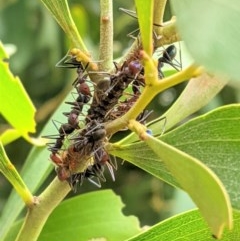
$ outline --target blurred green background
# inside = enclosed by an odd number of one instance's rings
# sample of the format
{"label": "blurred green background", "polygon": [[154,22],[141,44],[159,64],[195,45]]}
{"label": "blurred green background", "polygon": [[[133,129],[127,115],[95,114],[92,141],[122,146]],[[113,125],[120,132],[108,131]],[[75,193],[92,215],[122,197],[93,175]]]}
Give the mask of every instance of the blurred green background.
{"label": "blurred green background", "polygon": [[[37,123],[37,134],[39,134],[43,126],[49,119],[52,113],[70,90],[76,73],[70,69],[55,68],[55,64],[66,54],[70,45],[63,32],[40,1],[34,0],[0,0],[0,39],[4,44],[8,44],[11,50],[17,50],[10,58],[10,67],[13,73],[19,76],[37,109],[36,119]],[[112,182],[111,177],[107,174],[107,183],[103,183],[102,188],[111,188],[122,197],[123,201],[126,205],[124,212],[138,216],[142,225],[151,225],[173,214],[194,207],[187,196],[182,191],[174,191],[173,188],[126,162],[122,166],[120,160],[116,177],[116,181]],[[99,1],[75,1],[68,1],[74,18],[81,34],[88,48],[93,55],[98,52],[99,36]],[[119,58],[133,41],[127,34],[137,28],[137,21],[117,9],[121,7],[134,10],[134,0],[128,1],[114,0],[114,57]],[[185,84],[181,84],[160,94],[148,108],[155,110],[152,118],[158,116],[168,109],[184,88]],[[240,96],[240,87],[231,82],[210,104],[200,112],[204,112],[224,104],[239,102]],[[16,166],[20,170],[31,147],[28,143],[21,139],[6,146],[6,150],[11,160]],[[9,194],[11,187],[4,177],[0,175],[0,213]],[[82,193],[98,189],[86,181],[78,192]],[[7,123],[0,116],[0,132],[7,128]],[[170,18],[171,14],[170,7],[167,5],[166,20]],[[56,174],[53,172],[45,184],[46,186]],[[56,131],[53,125],[53,133]]]}

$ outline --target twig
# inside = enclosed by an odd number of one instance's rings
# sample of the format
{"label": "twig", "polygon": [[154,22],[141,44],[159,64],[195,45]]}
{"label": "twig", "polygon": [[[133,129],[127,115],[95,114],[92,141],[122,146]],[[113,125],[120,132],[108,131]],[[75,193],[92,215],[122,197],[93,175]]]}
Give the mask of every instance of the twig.
{"label": "twig", "polygon": [[67,182],[60,182],[56,177],[52,182],[38,198],[37,196],[37,201],[36,205],[29,208],[23,224],[17,238],[16,237],[16,241],[35,241],[37,240],[44,225],[52,211],[53,211],[64,198],[68,193],[70,190],[70,188]]}
{"label": "twig", "polygon": [[113,26],[112,5],[112,0],[101,0],[100,3],[101,12],[100,25],[100,38],[99,59],[100,61],[99,66],[99,70],[102,71],[109,71],[111,68],[113,64]]}
{"label": "twig", "polygon": [[195,77],[201,74],[203,70],[199,67],[194,65],[192,65],[187,68],[175,74],[164,79],[158,81],[154,80],[154,82],[147,84],[138,100],[137,101],[134,105],[126,114],[119,118],[107,124],[106,127],[107,133],[109,133],[113,134],[119,130],[125,128],[128,124],[129,120],[134,119],[138,116],[151,101],[157,94],[175,85],[190,79],[190,78]]}
{"label": "twig", "polygon": [[[154,6],[153,19],[153,23],[161,25],[163,22],[163,18],[165,10],[165,8],[167,0],[154,0]],[[155,28],[159,28],[158,29],[160,28],[156,26]]]}

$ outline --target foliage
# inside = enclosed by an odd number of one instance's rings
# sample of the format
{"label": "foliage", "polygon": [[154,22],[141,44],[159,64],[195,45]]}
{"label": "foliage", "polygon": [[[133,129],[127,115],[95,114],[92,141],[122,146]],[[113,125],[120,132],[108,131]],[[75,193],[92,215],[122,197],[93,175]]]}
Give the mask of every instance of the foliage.
{"label": "foliage", "polygon": [[[35,194],[46,180],[54,166],[48,161],[49,153],[45,147],[40,147],[45,143],[43,139],[30,137],[29,132],[35,132],[34,107],[18,77],[13,76],[6,61],[9,57],[1,44],[0,55],[1,89],[0,112],[13,128],[7,130],[0,136],[3,146],[22,136],[31,143],[35,144],[24,164],[20,175],[7,155],[2,145],[0,153],[0,170],[17,191],[11,193],[0,218],[0,236],[3,241],[18,240],[89,240],[93,239],[106,240],[189,240],[198,238],[198,240],[239,240],[239,190],[238,185],[240,178],[239,172],[240,144],[240,104],[233,104],[220,107],[181,124],[185,119],[205,105],[232,79],[238,82],[239,76],[236,45],[240,37],[236,24],[240,15],[237,0],[228,5],[223,1],[174,1],[170,2],[178,21],[173,17],[169,22],[163,22],[166,1],[160,0],[151,1],[135,0],[141,39],[137,37],[124,56],[120,57],[118,63],[123,64],[131,58],[132,54],[138,52],[144,69],[145,86],[138,100],[124,115],[105,124],[105,128],[109,137],[118,132],[123,128],[127,128],[133,132],[119,140],[110,139],[105,148],[107,152],[137,166],[155,177],[187,192],[199,209],[177,215],[157,224],[149,229],[142,232],[135,217],[126,217],[120,212],[124,205],[112,191],[98,191],[68,199],[60,204],[71,189],[67,182],[61,182],[56,178],[35,198],[31,193]],[[82,64],[87,65],[94,86],[97,86],[103,77],[95,74],[99,71],[106,71],[111,75],[115,70],[112,63],[113,55],[112,2],[108,0],[100,0],[100,45],[99,49],[100,63],[94,62],[86,43],[78,30],[72,17],[66,0],[41,0],[62,28],[71,42],[71,47],[78,48],[79,57]],[[160,47],[180,40],[179,33],[195,61],[186,67],[159,80],[159,70],[156,59],[152,56],[156,46]],[[160,117],[145,125],[136,120],[139,115],[158,94],[189,79],[183,92],[170,108]],[[66,107],[64,102],[73,100],[70,92],[51,118],[64,123],[62,113]],[[52,125],[50,120],[42,130],[41,136],[49,135]],[[22,220],[19,215],[26,204],[28,211],[26,217]],[[199,14],[200,9],[205,14],[205,18]]]}

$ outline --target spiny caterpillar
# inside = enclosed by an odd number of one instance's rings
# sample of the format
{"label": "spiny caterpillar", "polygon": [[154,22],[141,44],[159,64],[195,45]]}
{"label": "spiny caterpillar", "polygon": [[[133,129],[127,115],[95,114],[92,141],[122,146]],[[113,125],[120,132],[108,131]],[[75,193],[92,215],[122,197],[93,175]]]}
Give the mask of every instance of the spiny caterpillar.
{"label": "spiny caterpillar", "polygon": [[[117,167],[115,158],[110,156],[104,148],[110,138],[107,134],[105,127],[107,123],[116,119],[122,116],[130,109],[131,109],[141,94],[141,92],[145,85],[144,73],[144,69],[139,58],[138,52],[134,53],[131,57],[120,66],[115,63],[115,72],[111,74],[94,71],[94,75],[98,75],[99,79],[98,84],[94,86],[94,92],[88,84],[89,79],[88,66],[91,62],[84,66],[81,61],[82,57],[80,50],[74,49],[58,63],[58,67],[76,68],[77,76],[72,85],[77,92],[73,94],[75,101],[67,101],[66,104],[70,105],[70,110],[63,113],[67,118],[67,123],[62,123],[58,128],[58,134],[53,136],[47,136],[56,141],[47,145],[51,153],[50,158],[55,165],[58,178],[62,181],[67,181],[73,190],[76,191],[78,185],[82,185],[83,181],[86,179],[97,186],[101,188],[101,181],[105,182],[104,167],[107,167],[113,180],[115,180],[114,171]],[[173,66],[172,61],[175,57],[176,53],[176,49],[173,44],[163,51],[162,56],[158,60],[158,66],[159,78],[163,78],[162,68],[164,63]],[[145,110],[136,118],[140,122],[144,122],[152,112]],[[87,114],[83,114],[83,107],[89,106]],[[84,121],[84,126],[79,124]],[[55,121],[53,125],[57,126]]]}

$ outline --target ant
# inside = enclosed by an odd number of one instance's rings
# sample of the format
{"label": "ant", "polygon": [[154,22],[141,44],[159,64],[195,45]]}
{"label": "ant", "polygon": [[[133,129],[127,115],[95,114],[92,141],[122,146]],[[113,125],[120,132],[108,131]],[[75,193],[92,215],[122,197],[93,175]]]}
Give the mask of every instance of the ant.
{"label": "ant", "polygon": [[163,68],[164,64],[167,64],[171,66],[178,71],[179,71],[179,67],[181,68],[180,64],[177,65],[180,65],[176,67],[176,64],[173,64],[173,61],[177,54],[177,47],[176,49],[175,45],[169,45],[163,52],[162,57],[158,58],[158,69],[159,77],[160,79],[164,78],[164,75],[162,71],[162,66]]}

